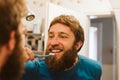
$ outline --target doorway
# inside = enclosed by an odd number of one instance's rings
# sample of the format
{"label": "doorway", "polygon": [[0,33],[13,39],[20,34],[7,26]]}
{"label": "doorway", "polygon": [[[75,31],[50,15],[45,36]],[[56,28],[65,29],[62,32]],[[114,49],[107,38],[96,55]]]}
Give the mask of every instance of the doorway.
{"label": "doorway", "polygon": [[[116,31],[114,18],[111,16],[97,16],[93,18],[92,16],[92,19],[90,15],[90,22],[91,26],[90,28],[90,32],[89,39],[90,37],[89,44],[90,42],[89,46],[90,50],[89,51],[93,50],[95,52],[89,52],[89,57],[100,62],[102,65],[103,71],[102,76],[102,80],[117,80],[117,61],[116,46]],[[93,55],[94,55],[94,57],[90,56]],[[94,46],[94,47],[91,46],[95,45]],[[91,39],[92,37],[92,41]]]}

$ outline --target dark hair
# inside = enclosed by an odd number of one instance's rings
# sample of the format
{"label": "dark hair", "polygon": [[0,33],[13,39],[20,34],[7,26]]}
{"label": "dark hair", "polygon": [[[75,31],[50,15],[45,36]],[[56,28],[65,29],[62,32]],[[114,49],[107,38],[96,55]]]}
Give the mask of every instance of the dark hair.
{"label": "dark hair", "polygon": [[21,21],[21,18],[24,16],[22,14],[24,13],[26,9],[25,2],[22,0],[0,0],[0,46],[1,46],[7,43],[10,37],[10,35],[11,31],[15,30],[16,32],[18,30],[18,26]]}
{"label": "dark hair", "polygon": [[[60,23],[65,25],[69,27],[74,34],[75,38],[75,42],[83,41],[81,42],[84,43],[84,31],[78,20],[73,16],[71,15],[61,15],[59,16],[54,18],[51,23],[49,28],[49,30],[51,26],[57,23]],[[82,46],[81,46],[78,51],[80,50]]]}

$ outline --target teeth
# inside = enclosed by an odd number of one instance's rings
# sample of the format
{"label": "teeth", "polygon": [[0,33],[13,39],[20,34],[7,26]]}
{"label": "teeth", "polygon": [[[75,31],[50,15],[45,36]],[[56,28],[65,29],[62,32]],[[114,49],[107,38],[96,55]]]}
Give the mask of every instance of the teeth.
{"label": "teeth", "polygon": [[53,53],[60,52],[60,50],[52,50]]}

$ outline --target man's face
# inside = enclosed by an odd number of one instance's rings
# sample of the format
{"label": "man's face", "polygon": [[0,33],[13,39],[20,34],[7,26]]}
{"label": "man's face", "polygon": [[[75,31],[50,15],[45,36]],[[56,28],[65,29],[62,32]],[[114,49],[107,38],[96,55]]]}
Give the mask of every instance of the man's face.
{"label": "man's face", "polygon": [[52,26],[51,27],[48,33],[48,38],[47,47],[50,51],[51,52],[55,54],[56,59],[58,59],[63,55],[65,51],[69,50],[73,45],[75,38],[73,33],[70,29],[70,28],[62,24],[56,23],[58,24],[56,24]]}
{"label": "man's face", "polygon": [[19,30],[17,31],[15,31],[16,38],[15,41],[16,43],[14,48],[12,52],[11,53],[11,54],[7,60],[4,66],[3,67],[0,75],[2,80],[16,80],[20,79],[22,72],[23,74],[24,66],[24,55],[23,57],[24,52],[23,48],[22,37],[21,38],[22,32],[22,26],[19,26]]}
{"label": "man's face", "polygon": [[75,45],[75,38],[73,33],[68,26],[62,25],[64,24],[56,23],[58,24],[54,24],[53,27],[52,25],[48,33],[48,39],[46,51],[46,54],[53,53],[54,55],[55,56],[46,59],[46,61],[49,67],[52,71],[56,71],[56,72],[60,71],[64,71],[63,70],[72,66],[73,66],[74,63],[77,56],[77,51]]}

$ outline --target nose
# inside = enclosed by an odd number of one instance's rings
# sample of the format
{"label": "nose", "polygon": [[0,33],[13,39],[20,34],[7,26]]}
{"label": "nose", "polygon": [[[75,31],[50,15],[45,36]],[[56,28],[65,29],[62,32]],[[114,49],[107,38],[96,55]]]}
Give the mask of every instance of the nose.
{"label": "nose", "polygon": [[51,39],[50,42],[51,45],[58,45],[59,43],[59,38],[57,37],[55,37]]}

